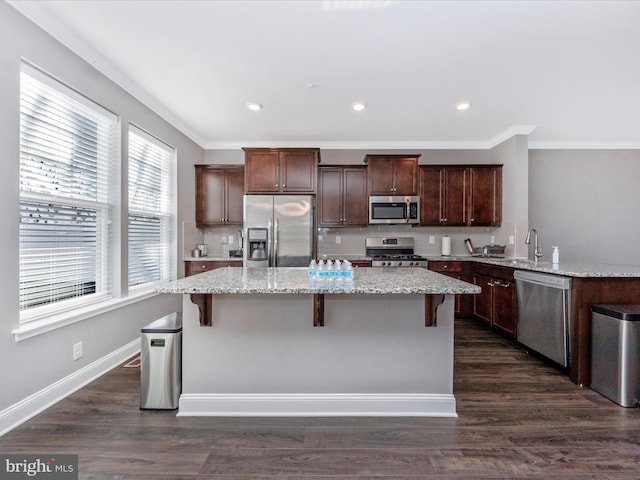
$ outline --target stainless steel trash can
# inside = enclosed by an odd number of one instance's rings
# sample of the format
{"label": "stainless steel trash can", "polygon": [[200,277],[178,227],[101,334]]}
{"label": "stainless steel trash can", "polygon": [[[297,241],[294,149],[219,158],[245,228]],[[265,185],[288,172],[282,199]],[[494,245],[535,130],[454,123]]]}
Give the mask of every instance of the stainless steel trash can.
{"label": "stainless steel trash can", "polygon": [[140,409],[176,409],[181,391],[181,373],[182,317],[180,313],[171,313],[143,327],[141,331],[141,374]]}
{"label": "stainless steel trash can", "polygon": [[640,305],[593,305],[591,309],[592,313],[591,370],[591,388],[624,407],[634,407],[639,405],[640,397]]}

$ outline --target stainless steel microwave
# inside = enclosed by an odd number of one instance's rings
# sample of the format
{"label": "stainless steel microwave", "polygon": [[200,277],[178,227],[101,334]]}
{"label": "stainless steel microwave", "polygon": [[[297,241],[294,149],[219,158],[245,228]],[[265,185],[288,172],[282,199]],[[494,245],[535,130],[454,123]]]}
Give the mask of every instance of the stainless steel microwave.
{"label": "stainless steel microwave", "polygon": [[369,224],[418,224],[420,220],[420,196],[369,196]]}

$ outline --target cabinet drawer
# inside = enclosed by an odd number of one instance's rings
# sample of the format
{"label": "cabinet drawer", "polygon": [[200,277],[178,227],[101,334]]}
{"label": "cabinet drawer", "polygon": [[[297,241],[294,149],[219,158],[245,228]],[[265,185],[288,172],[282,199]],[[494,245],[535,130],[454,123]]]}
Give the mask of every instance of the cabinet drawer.
{"label": "cabinet drawer", "polygon": [[188,276],[204,272],[215,269],[229,266],[234,267],[242,267],[242,261],[185,261],[185,276]]}
{"label": "cabinet drawer", "polygon": [[351,261],[353,267],[370,267],[372,266],[372,262],[367,260],[353,260],[355,261]]}
{"label": "cabinet drawer", "polygon": [[428,269],[433,271],[440,272],[448,272],[459,273],[463,271],[463,262],[435,261],[428,261]]}

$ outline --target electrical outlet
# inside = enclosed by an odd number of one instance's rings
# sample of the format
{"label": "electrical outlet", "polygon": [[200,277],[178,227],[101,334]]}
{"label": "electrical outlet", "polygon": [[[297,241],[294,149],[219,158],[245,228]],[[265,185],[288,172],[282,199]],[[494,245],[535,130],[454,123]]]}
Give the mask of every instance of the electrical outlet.
{"label": "electrical outlet", "polygon": [[510,235],[509,238],[509,244],[512,245],[515,243],[515,239],[513,235]]}
{"label": "electrical outlet", "polygon": [[335,243],[337,244],[341,244],[341,237],[340,235],[336,235],[335,238]]}
{"label": "electrical outlet", "polygon": [[228,235],[228,244],[230,244],[230,245],[234,243],[235,239],[234,235]]}
{"label": "electrical outlet", "polygon": [[431,235],[429,237],[429,244],[435,244],[435,236]]}
{"label": "electrical outlet", "polygon": [[493,245],[495,244],[495,237],[496,236],[492,235],[490,237],[490,244]]}
{"label": "electrical outlet", "polygon": [[79,342],[73,345],[73,360],[76,361],[83,357],[83,343]]}

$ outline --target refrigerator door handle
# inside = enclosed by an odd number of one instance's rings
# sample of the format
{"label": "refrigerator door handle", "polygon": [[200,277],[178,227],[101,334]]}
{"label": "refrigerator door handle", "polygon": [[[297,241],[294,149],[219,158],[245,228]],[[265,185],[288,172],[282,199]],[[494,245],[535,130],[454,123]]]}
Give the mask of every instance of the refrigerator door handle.
{"label": "refrigerator door handle", "polygon": [[268,220],[267,241],[267,250],[266,254],[267,258],[267,266],[270,267],[272,266],[273,258],[273,224],[271,219]]}
{"label": "refrigerator door handle", "polygon": [[279,222],[277,217],[275,218],[274,237],[273,235],[274,241],[274,247],[273,266],[276,267],[278,266],[278,248],[279,226]]}

